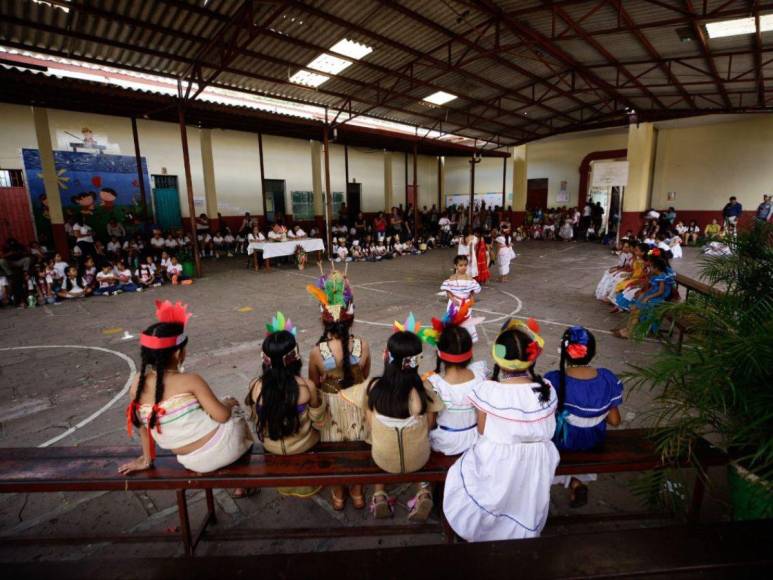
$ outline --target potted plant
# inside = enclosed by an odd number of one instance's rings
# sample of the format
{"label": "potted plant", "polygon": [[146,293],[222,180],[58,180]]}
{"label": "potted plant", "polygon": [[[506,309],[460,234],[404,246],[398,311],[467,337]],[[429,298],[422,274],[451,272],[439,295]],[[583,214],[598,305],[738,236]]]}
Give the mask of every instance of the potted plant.
{"label": "potted plant", "polygon": [[[731,255],[703,258],[701,277],[717,291],[706,295],[692,293],[689,299],[679,303],[667,303],[657,307],[655,316],[661,319],[681,320],[689,324],[688,336],[682,347],[666,342],[662,351],[645,365],[637,367],[626,377],[631,388],[649,388],[656,394],[650,414],[654,424],[656,444],[666,462],[686,457],[698,462],[691,454],[691,443],[703,436],[726,451],[733,458],[729,470],[730,495],[736,520],[773,517],[773,360],[773,225],[757,222],[753,228],[738,232],[737,238],[726,239]],[[637,330],[640,338],[647,330],[640,326]]]}
{"label": "potted plant", "polygon": [[196,273],[194,260],[192,252],[188,247],[184,247],[178,252],[177,256],[178,260],[182,266],[184,275],[190,278],[194,278]]}

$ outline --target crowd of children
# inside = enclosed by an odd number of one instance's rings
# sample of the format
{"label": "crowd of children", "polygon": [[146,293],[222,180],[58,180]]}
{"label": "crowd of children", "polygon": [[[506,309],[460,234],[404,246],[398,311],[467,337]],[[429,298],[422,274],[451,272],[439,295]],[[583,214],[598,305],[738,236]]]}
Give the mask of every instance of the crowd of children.
{"label": "crowd of children", "polygon": [[[403,324],[396,322],[383,352],[383,372],[369,379],[372,350],[364,339],[351,333],[354,317],[353,291],[346,276],[334,269],[306,288],[319,302],[323,333],[309,357],[308,379],[302,373],[303,358],[296,339],[297,327],[279,311],[272,319],[262,344],[262,374],[248,385],[244,412],[232,397],[218,401],[202,378],[182,371],[187,343],[186,325],[190,315],[182,304],[157,303],[158,322],[141,333],[142,371],[131,388],[127,427],[140,430],[143,456],[119,467],[124,475],[152,467],[156,443],[176,454],[181,464],[203,474],[232,463],[257,440],[267,453],[290,455],[307,452],[319,441],[367,441],[374,461],[386,473],[408,473],[422,469],[433,451],[458,457],[447,477],[442,508],[449,524],[464,540],[477,541],[535,537],[540,534],[548,515],[551,484],[560,483],[569,486],[571,506],[587,503],[589,475],[565,479],[554,477],[559,458],[558,449],[589,450],[603,443],[606,425],[619,425],[622,384],[611,371],[589,366],[597,351],[594,336],[583,327],[571,327],[561,339],[561,366],[544,377],[534,369],[546,344],[535,321],[507,320],[491,345],[492,371],[484,361],[473,362],[473,337],[467,328],[468,301],[451,299],[444,317],[423,328],[411,313]],[[434,505],[430,483],[419,483],[408,506],[409,520],[426,521]],[[374,518],[392,518],[396,503],[384,485],[374,485],[369,504]],[[367,506],[362,486],[333,486],[330,499],[333,509],[343,510],[348,493],[356,510]],[[422,376],[419,371],[425,344],[437,350],[435,371]],[[305,498],[318,493],[319,487],[279,488],[281,494]],[[234,497],[250,496],[250,490],[233,490]]]}

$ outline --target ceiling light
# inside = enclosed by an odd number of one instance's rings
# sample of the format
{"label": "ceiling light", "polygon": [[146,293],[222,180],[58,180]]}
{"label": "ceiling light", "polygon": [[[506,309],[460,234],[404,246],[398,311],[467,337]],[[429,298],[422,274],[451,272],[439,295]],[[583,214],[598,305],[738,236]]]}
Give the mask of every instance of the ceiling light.
{"label": "ceiling light", "polygon": [[438,91],[424,98],[423,100],[430,103],[437,105],[442,105],[447,103],[457,98],[457,96],[443,91]]}
{"label": "ceiling light", "polygon": [[290,82],[315,87],[320,85],[330,79],[330,75],[337,75],[352,64],[352,60],[359,60],[374,50],[368,46],[351,41],[347,39],[342,39],[333,46],[330,51],[346,56],[348,59],[325,53],[318,55],[305,67],[326,74],[318,74],[303,70],[298,71],[289,78]]}
{"label": "ceiling light", "polygon": [[[748,34],[756,33],[756,25],[754,17],[746,17],[746,18],[709,22],[704,25],[710,38],[720,38]],[[759,15],[760,28],[760,32],[765,32],[773,30],[773,14]]]}

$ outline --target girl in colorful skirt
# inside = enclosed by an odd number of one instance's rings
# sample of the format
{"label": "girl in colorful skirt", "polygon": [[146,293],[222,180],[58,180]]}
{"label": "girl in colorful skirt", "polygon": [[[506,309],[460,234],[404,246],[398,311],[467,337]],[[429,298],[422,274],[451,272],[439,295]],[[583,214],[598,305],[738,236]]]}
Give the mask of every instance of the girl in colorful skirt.
{"label": "girl in colorful skirt", "polygon": [[476,325],[482,320],[471,317],[471,308],[474,303],[473,296],[481,292],[481,285],[468,272],[469,260],[468,256],[458,255],[454,258],[455,272],[441,284],[441,291],[445,292],[448,298],[447,313],[451,314],[452,310],[457,312],[464,309],[467,314],[461,325],[467,329],[471,336],[474,343],[478,340]]}

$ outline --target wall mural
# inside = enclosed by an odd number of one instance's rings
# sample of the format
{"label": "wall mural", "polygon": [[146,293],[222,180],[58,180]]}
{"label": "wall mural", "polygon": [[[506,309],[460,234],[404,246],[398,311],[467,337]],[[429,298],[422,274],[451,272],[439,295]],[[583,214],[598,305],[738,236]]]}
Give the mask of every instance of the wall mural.
{"label": "wall mural", "polygon": [[[55,166],[65,221],[68,217],[83,218],[102,237],[105,233],[105,225],[113,218],[124,223],[128,231],[139,224],[142,216],[142,204],[135,156],[97,154],[66,151],[54,151]],[[39,149],[23,149],[22,154],[29,192],[39,239],[52,240],[47,197],[45,191]],[[141,163],[147,198],[151,192],[146,160],[143,156]]]}

